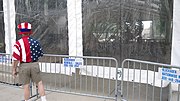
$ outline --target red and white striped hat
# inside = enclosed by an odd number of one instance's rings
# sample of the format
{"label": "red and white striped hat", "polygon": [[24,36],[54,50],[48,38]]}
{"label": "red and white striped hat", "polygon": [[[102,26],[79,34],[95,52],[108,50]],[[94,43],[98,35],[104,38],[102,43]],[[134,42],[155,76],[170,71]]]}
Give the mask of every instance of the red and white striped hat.
{"label": "red and white striped hat", "polygon": [[31,28],[32,28],[31,24],[27,22],[22,22],[24,23],[21,23],[17,26],[20,31],[19,34],[26,34],[28,32],[31,34],[32,33]]}

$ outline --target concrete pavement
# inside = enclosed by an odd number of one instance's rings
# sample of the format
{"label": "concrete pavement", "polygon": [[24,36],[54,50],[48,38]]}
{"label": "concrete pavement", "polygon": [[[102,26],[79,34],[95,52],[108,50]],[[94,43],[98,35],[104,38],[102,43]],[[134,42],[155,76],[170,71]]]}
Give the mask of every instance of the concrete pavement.
{"label": "concrete pavement", "polygon": [[[47,91],[46,92],[47,101],[114,101],[112,100],[99,98],[91,97],[76,95],[69,94],[59,93]],[[9,85],[0,83],[0,101],[22,101],[23,99],[23,88],[21,87]],[[41,101],[40,98],[35,97],[30,100],[32,101]]]}

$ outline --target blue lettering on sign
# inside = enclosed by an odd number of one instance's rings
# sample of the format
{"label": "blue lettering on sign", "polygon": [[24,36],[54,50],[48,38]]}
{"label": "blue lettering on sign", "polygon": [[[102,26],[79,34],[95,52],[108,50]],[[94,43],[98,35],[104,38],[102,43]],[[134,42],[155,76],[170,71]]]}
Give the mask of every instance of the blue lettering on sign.
{"label": "blue lettering on sign", "polygon": [[173,78],[168,78],[168,81],[173,82]]}
{"label": "blue lettering on sign", "polygon": [[165,68],[162,68],[162,70],[161,77],[162,75],[161,79],[164,80],[171,82],[177,83],[180,84],[180,76],[179,71]]}
{"label": "blue lettering on sign", "polygon": [[176,83],[180,83],[180,80],[179,79],[175,79],[174,82]]}
{"label": "blue lettering on sign", "polygon": [[68,58],[64,58],[64,61],[75,61],[75,59]]}
{"label": "blue lettering on sign", "polygon": [[64,67],[80,67],[78,66],[82,65],[82,61],[78,61],[75,59],[68,58],[64,58],[64,63],[63,61]]}
{"label": "blue lettering on sign", "polygon": [[78,66],[82,65],[82,62],[76,62],[75,65],[75,67],[80,67]]}
{"label": "blue lettering on sign", "polygon": [[162,75],[162,80],[167,80],[167,77],[163,76]]}
{"label": "blue lettering on sign", "polygon": [[162,71],[165,72],[172,73],[176,73],[176,70],[166,69],[167,68],[162,68]]}
{"label": "blue lettering on sign", "polygon": [[177,78],[177,75],[176,74],[172,74],[164,72],[162,72],[163,77],[164,76],[167,76],[175,78]]}

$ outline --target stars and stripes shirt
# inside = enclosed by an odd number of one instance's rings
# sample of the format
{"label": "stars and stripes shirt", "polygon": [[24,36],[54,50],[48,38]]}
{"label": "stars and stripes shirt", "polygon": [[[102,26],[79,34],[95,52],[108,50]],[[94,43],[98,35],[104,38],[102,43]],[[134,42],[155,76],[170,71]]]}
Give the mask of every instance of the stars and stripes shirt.
{"label": "stars and stripes shirt", "polygon": [[28,36],[25,36],[23,37],[17,41],[16,42],[13,47],[13,60],[20,60],[18,61],[27,63],[31,62],[37,62],[39,58],[39,57],[43,56],[43,52],[41,47],[39,43],[39,42]]}

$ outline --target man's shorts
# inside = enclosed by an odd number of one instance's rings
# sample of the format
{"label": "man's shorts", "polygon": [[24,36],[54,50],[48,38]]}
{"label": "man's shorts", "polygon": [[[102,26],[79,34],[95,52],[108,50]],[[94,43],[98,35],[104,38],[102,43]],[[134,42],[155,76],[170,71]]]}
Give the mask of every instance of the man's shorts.
{"label": "man's shorts", "polygon": [[32,63],[22,63],[20,64],[19,73],[19,80],[21,84],[26,85],[24,84],[29,84],[30,83],[30,79],[31,80],[37,84],[41,81],[41,77],[40,72],[41,74],[38,62],[34,62]]}

